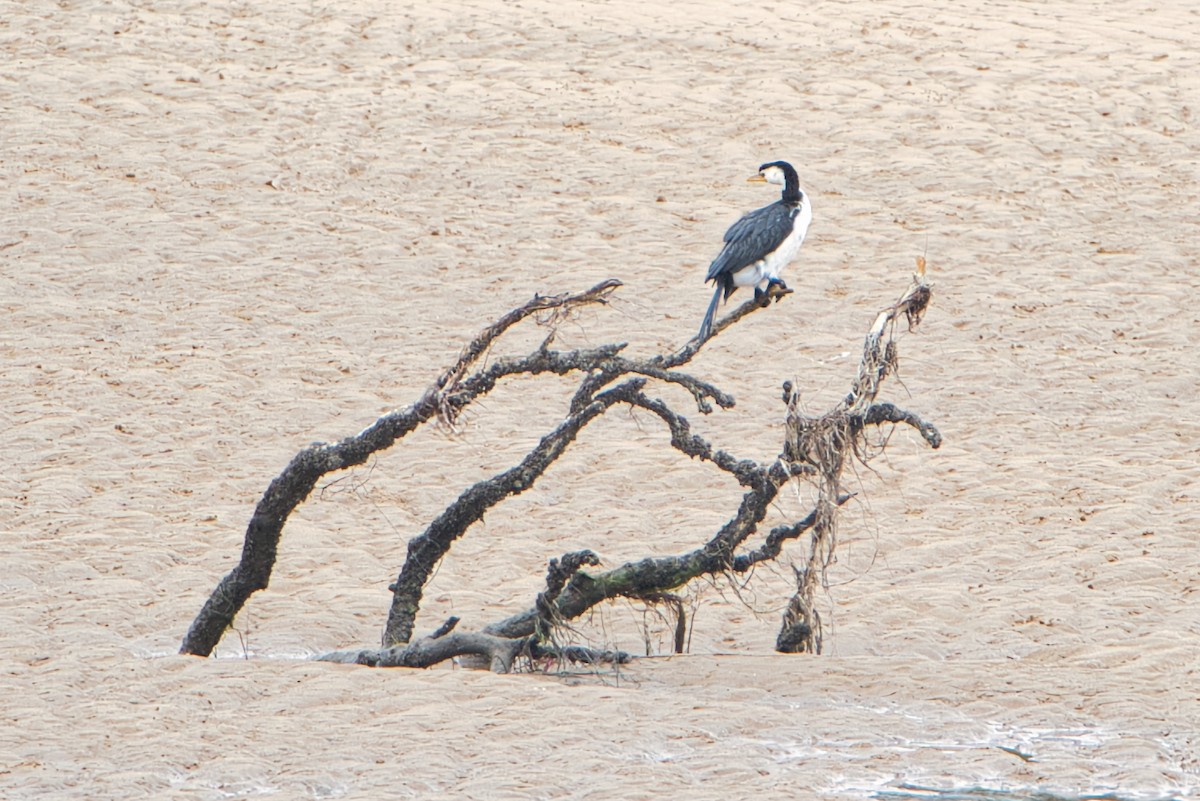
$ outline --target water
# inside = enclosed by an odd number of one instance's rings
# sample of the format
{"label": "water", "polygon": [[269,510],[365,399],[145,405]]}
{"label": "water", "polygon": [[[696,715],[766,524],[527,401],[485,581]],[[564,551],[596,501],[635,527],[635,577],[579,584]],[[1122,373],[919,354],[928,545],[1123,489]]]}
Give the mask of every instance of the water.
{"label": "water", "polygon": [[[891,801],[1146,801],[1146,799],[1119,795],[1114,793],[1078,795],[1070,796],[1036,790],[1000,790],[977,787],[977,788],[947,790],[911,785],[901,785],[897,789],[877,792],[873,798]],[[1183,801],[1179,797],[1158,797],[1153,801]]]}

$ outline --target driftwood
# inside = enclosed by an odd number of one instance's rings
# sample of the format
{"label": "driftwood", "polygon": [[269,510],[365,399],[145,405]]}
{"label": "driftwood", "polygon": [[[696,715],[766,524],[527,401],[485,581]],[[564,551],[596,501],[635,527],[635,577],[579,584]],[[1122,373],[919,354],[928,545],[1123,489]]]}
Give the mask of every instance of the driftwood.
{"label": "driftwood", "polygon": [[875,403],[883,381],[898,368],[898,350],[893,335],[896,322],[903,316],[911,330],[918,325],[932,295],[925,277],[925,260],[919,257],[912,285],[896,303],[879,312],[865,339],[862,359],[850,392],[835,408],[815,418],[801,413],[798,394],[785,387],[785,397],[788,407],[783,457],[814,466],[819,494],[813,518],[808,561],[802,566],[793,566],[798,588],[789,603],[775,648],[782,652],[821,652],[821,621],[814,600],[818,588],[825,585],[825,574],[836,549],[836,507],[842,503],[841,476],[845,465],[852,457],[866,462],[869,449],[862,436],[866,427],[886,423],[904,423],[916,429],[933,449],[940,447],[942,437],[936,428],[913,413],[888,402]]}
{"label": "driftwood", "polygon": [[180,653],[208,656],[251,594],[268,587],[284,525],[293,510],[308,497],[317,482],[323,475],[364,463],[373,454],[390,446],[424,423],[438,416],[452,422],[462,409],[491,389],[500,378],[514,374],[551,372],[561,374],[590,367],[596,361],[619,351],[624,345],[612,345],[588,351],[555,352],[543,347],[524,359],[499,361],[466,377],[494,340],[515,324],[535,314],[564,315],[581,306],[607,302],[621,282],[609,279],[582,293],[546,297],[536,296],[480,332],[459,357],[418,400],[405,409],[386,414],[362,432],[333,444],[315,444],[299,452],[266,490],[249,523],[239,564],[218,585],[184,637]]}
{"label": "driftwood", "polygon": [[315,657],[316,661],[322,661],[378,667],[399,667],[424,668],[458,657],[475,657],[494,672],[503,673],[511,672],[517,659],[523,656],[531,666],[535,663],[566,662],[590,665],[627,663],[632,657],[623,651],[604,651],[575,646],[557,647],[544,645],[538,637],[506,638],[479,632],[452,632],[459,619],[452,617],[432,634],[419,638],[408,644],[384,648],[338,651]]}
{"label": "driftwood", "polygon": [[[638,360],[623,355],[624,343],[564,352],[549,349],[553,334],[536,351],[519,358],[495,360],[489,367],[477,367],[478,359],[507,328],[534,314],[565,315],[584,304],[605,303],[621,283],[607,280],[584,293],[534,298],[481,332],[452,367],[415,404],[387,415],[359,434],[332,445],[317,445],[301,451],[269,486],[247,530],[241,563],[218,586],[184,638],[182,653],[209,655],[251,593],[267,587],[284,522],[322,475],[361,463],[435,416],[451,424],[461,410],[507,375],[584,373],[566,415],[516,466],[468,488],[408,544],[408,556],[397,578],[380,648],[334,652],[317,658],[354,664],[423,667],[457,656],[480,658],[494,670],[511,671],[517,658],[621,662],[629,657],[619,652],[599,652],[557,643],[567,623],[608,598],[669,601],[669,592],[700,576],[747,571],[760,562],[777,559],[785,542],[811,532],[812,553],[830,557],[836,544],[832,533],[834,510],[851,496],[839,491],[840,464],[865,427],[900,422],[917,429],[935,449],[941,439],[934,427],[916,415],[887,403],[873,403],[878,386],[894,364],[894,344],[879,345],[888,324],[903,312],[914,326],[930,296],[922,271],[906,298],[921,296],[921,301],[901,301],[871,328],[883,361],[865,356],[851,394],[822,424],[834,432],[823,438],[811,436],[789,391],[789,432],[780,458],[766,465],[738,458],[693,434],[686,418],[648,394],[649,382],[665,382],[686,388],[703,414],[712,411],[712,404],[729,409],[733,398],[704,381],[678,370],[708,341],[694,338],[674,353]],[[685,555],[647,557],[598,574],[583,569],[599,565],[599,558],[589,550],[551,561],[546,588],[526,611],[472,632],[454,632],[454,618],[429,636],[411,639],[424,588],[438,562],[459,538],[495,504],[530,488],[583,428],[617,404],[645,409],[659,418],[671,433],[671,446],[728,473],[746,489],[733,517],[704,543]],[[741,550],[754,534],[782,486],[799,477],[822,482],[819,506],[802,520],[773,528],[755,549]],[[808,621],[808,638],[785,650],[820,650],[815,613],[796,618],[795,633]],[[709,338],[764,306],[754,299],[743,304],[717,324]],[[684,643],[682,603],[677,605],[676,649]],[[797,569],[798,589],[793,607],[807,585],[798,579],[819,562]],[[836,471],[820,460],[826,455],[839,459]]]}

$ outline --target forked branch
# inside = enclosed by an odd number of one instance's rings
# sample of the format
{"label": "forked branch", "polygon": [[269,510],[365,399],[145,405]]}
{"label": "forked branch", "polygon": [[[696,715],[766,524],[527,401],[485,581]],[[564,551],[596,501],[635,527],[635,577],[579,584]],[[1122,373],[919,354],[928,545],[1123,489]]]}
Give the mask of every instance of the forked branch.
{"label": "forked branch", "polygon": [[320,478],[326,474],[364,463],[372,454],[384,450],[438,413],[451,420],[460,409],[492,388],[499,377],[520,372],[557,372],[593,369],[597,363],[619,351],[621,344],[592,351],[562,353],[541,349],[523,364],[509,364],[463,378],[489,346],[512,325],[534,314],[565,315],[582,306],[606,303],[621,283],[611,278],[584,292],[546,297],[536,296],[481,331],[459,357],[418,400],[406,408],[384,415],[362,432],[332,444],[317,444],[301,450],[271,483],[260,500],[247,527],[240,563],[220,581],[185,635],[180,653],[209,656],[251,594],[268,586],[285,523],[295,508],[307,498]]}
{"label": "forked branch", "polygon": [[[606,303],[620,282],[608,280],[581,294],[534,298],[483,329],[415,404],[384,416],[354,437],[301,450],[267,489],[248,526],[241,562],[216,588],[184,639],[181,652],[208,655],[252,592],[267,587],[284,523],[324,474],[359,464],[436,416],[451,425],[462,410],[509,375],[584,373],[564,418],[516,465],[468,488],[409,543],[407,558],[394,585],[382,648],[336,652],[321,659],[379,666],[423,667],[458,656],[482,657],[495,670],[511,671],[517,657],[623,661],[628,655],[554,645],[553,630],[605,600],[619,596],[654,600],[700,576],[749,570],[756,564],[779,557],[784,543],[811,531],[812,545],[808,567],[796,570],[800,585],[791,607],[798,609],[799,649],[819,647],[819,621],[811,607],[811,575],[832,556],[835,509],[850,497],[837,489],[842,468],[866,426],[901,422],[916,428],[933,448],[942,442],[936,427],[911,412],[875,399],[880,385],[896,364],[896,348],[889,335],[901,315],[914,327],[930,298],[923,272],[903,299],[879,314],[867,335],[862,362],[850,393],[832,412],[815,419],[799,414],[797,397],[789,392],[788,436],[781,458],[768,465],[735,457],[693,433],[688,419],[645,391],[649,381],[673,384],[688,390],[701,413],[733,406],[734,399],[713,385],[679,371],[708,342],[695,337],[675,353],[636,360],[623,355],[624,343],[567,351],[550,350],[553,334],[527,356],[495,359],[480,368],[480,359],[506,330],[530,316],[558,318],[585,304]],[[672,447],[691,458],[708,462],[734,477],[746,489],[732,517],[702,545],[682,555],[647,557],[592,576],[582,568],[600,564],[591,551],[575,552],[550,565],[546,587],[529,610],[475,632],[457,632],[454,617],[430,635],[411,640],[425,585],[454,542],[495,505],[530,488],[576,439],[580,431],[617,403],[645,409],[662,421],[670,433]],[[797,476],[817,477],[822,491],[817,507],[805,518],[772,529],[758,546],[744,551],[783,485]],[[716,325],[714,335],[763,306],[750,299]],[[675,647],[681,647],[684,615],[680,604]]]}

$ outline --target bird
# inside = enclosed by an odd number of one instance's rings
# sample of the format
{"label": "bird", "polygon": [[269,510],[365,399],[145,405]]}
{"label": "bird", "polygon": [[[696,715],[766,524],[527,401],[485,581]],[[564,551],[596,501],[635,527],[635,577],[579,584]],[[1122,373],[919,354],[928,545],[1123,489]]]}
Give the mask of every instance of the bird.
{"label": "bird", "polygon": [[790,163],[775,161],[760,165],[757,174],[747,180],[784,186],[780,200],[745,214],[729,228],[724,237],[724,247],[709,267],[705,283],[715,282],[715,291],[697,337],[702,341],[711,336],[717,308],[722,300],[726,300],[739,287],[754,286],[756,298],[765,299],[766,291],[762,285],[787,287],[779,276],[782,270],[797,254],[805,238],[812,219],[811,203],[807,194],[800,189],[798,175]]}

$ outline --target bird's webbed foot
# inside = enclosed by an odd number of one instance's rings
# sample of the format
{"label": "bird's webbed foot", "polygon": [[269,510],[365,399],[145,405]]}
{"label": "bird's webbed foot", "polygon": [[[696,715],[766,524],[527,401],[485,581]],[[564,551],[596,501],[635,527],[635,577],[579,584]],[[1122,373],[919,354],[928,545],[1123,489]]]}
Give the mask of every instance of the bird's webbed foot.
{"label": "bird's webbed foot", "polygon": [[[766,290],[756,290],[756,297],[762,305],[767,306],[773,298],[776,302],[784,296],[793,292],[781,278],[770,278],[768,282]],[[757,293],[761,291],[761,297]]]}

